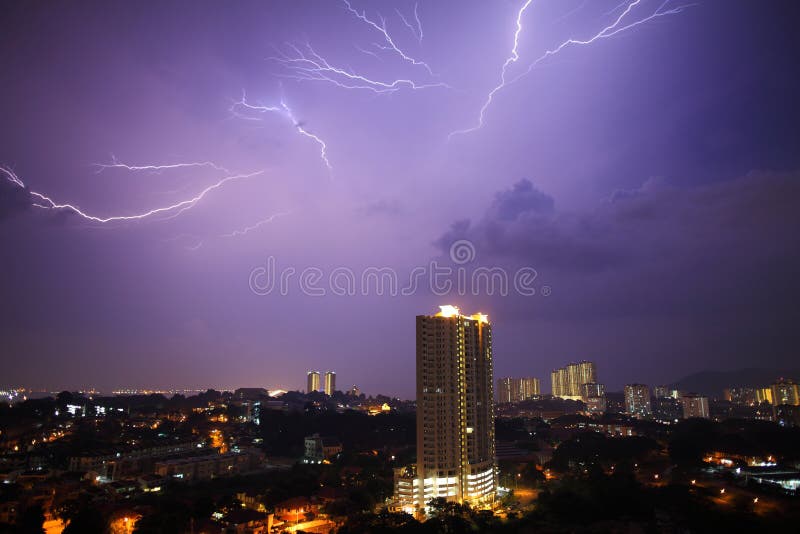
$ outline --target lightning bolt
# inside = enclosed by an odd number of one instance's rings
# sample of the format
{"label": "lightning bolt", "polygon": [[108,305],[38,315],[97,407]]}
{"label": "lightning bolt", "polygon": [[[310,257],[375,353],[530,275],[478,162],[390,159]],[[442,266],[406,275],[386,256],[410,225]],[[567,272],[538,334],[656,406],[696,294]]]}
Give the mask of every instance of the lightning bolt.
{"label": "lightning bolt", "polygon": [[418,30],[418,40],[421,44],[424,37],[421,20],[418,13],[418,3],[415,3],[414,10],[414,15]]}
{"label": "lightning bolt", "polygon": [[253,104],[248,102],[244,90],[241,98],[239,101],[234,102],[230,109],[231,113],[240,118],[247,120],[261,120],[261,117],[254,117],[241,113],[240,109],[260,113],[277,113],[287,118],[298,133],[303,136],[312,139],[320,148],[320,157],[327,168],[330,176],[332,176],[333,168],[327,156],[327,143],[317,135],[307,130],[296,118],[292,110],[282,97],[280,102],[280,106],[267,106],[259,104]]}
{"label": "lightning bolt", "polygon": [[457,135],[469,133],[480,129],[484,123],[485,114],[492,103],[495,95],[501,90],[515,83],[532,72],[542,62],[566,48],[573,45],[589,45],[603,39],[608,38],[646,23],[660,17],[677,14],[694,4],[688,4],[669,9],[665,9],[670,0],[666,0],[651,14],[646,17],[627,22],[627,17],[643,0],[633,0],[619,5],[608,13],[613,13],[624,7],[622,13],[611,23],[591,37],[583,40],[571,38],[563,42],[556,47],[547,51],[532,62],[526,70],[508,81],[506,77],[508,68],[519,60],[519,55],[517,50],[519,35],[522,29],[521,19],[524,12],[533,0],[527,0],[518,13],[516,31],[514,37],[514,45],[510,55],[503,64],[500,83],[491,90],[480,110],[478,123],[472,127],[451,132],[448,136],[448,140]]}
{"label": "lightning bolt", "polygon": [[[359,11],[353,8],[348,0],[344,0],[344,4],[347,10],[351,13],[358,19],[374,29],[382,35],[386,45],[380,45],[376,43],[375,46],[383,50],[392,51],[405,61],[413,65],[425,68],[430,75],[434,75],[433,71],[426,62],[416,59],[410,56],[397,45],[387,30],[386,19],[379,15],[381,23],[379,24],[366,16],[366,10]],[[411,27],[404,17],[397,11],[403,21],[408,27]]]}
{"label": "lightning bolt", "polygon": [[[279,212],[271,215],[248,226],[234,230],[228,233],[219,235],[218,238],[231,238],[245,235],[259,228],[272,222],[279,217],[291,214],[291,211]],[[198,236],[191,234],[184,233],[162,240],[168,242],[183,241],[188,240],[192,243],[184,246],[186,250],[194,251],[198,250],[205,245],[206,241]]]}
{"label": "lightning bolt", "polygon": [[395,92],[404,88],[415,90],[419,90],[431,88],[451,88],[448,84],[441,82],[417,82],[409,78],[399,78],[387,81],[369,77],[344,68],[335,66],[315,51],[309,42],[304,44],[307,51],[303,51],[295,45],[290,43],[286,45],[293,56],[278,49],[278,56],[274,56],[270,59],[284,66],[292,74],[285,74],[280,76],[301,81],[317,81],[326,82],[341,88],[351,90],[366,90],[379,94]]}
{"label": "lightning bolt", "polygon": [[[660,17],[678,14],[695,4],[687,4],[664,10],[670,0],[665,1],[651,14],[643,18],[625,23],[626,18],[642,0],[632,0],[612,24],[607,26],[590,38],[582,40],[576,39],[568,39],[556,47],[547,51],[529,65],[528,69],[511,80],[508,85],[512,84],[531,73],[539,64],[569,46],[576,45],[589,45],[602,39],[610,38],[618,34],[646,23]],[[625,3],[613,9],[611,12],[618,11]]]}
{"label": "lightning bolt", "polygon": [[245,235],[250,232],[255,230],[264,225],[268,224],[272,222],[277,218],[283,216],[288,215],[292,212],[278,212],[249,226],[239,229],[223,235],[220,237],[233,237]]}
{"label": "lightning bolt", "polygon": [[156,173],[167,170],[171,170],[183,168],[204,167],[208,167],[224,173],[230,173],[229,170],[210,161],[181,163],[161,165],[129,165],[118,161],[112,155],[112,163],[108,164],[104,164],[96,163],[91,165],[99,169],[97,171],[98,174],[107,169],[118,169],[135,172],[138,171],[148,171]]}
{"label": "lightning bolt", "polygon": [[13,170],[4,166],[0,166],[0,172],[2,172],[10,182],[23,189],[27,189],[25,185],[18,177]]}
{"label": "lightning bolt", "polygon": [[[399,77],[395,79],[379,79],[354,70],[336,65],[320,54],[306,41],[302,49],[295,44],[287,43],[284,49],[276,49],[276,56],[268,58],[284,67],[288,73],[279,76],[300,81],[309,81],[326,82],[343,89],[371,91],[378,94],[391,93],[402,89],[419,90],[434,88],[452,88],[442,81],[420,81],[407,77]],[[388,31],[386,18],[379,15],[379,22],[368,17],[365,10],[359,11],[352,6],[348,0],[344,0],[344,9],[360,21],[381,35],[383,43],[372,43],[377,50],[389,52],[413,66],[424,68],[429,76],[435,78],[433,71],[427,63],[413,57],[400,47]],[[418,5],[414,7],[416,29],[402,13],[397,12],[403,22],[412,32],[420,43],[423,38],[422,26],[418,11]],[[355,47],[362,52],[380,59],[377,53]]]}
{"label": "lightning bolt", "polygon": [[522,30],[522,18],[525,12],[532,3],[532,0],[526,0],[517,13],[516,22],[516,29],[514,33],[513,44],[509,55],[503,64],[501,69],[500,82],[489,92],[485,101],[479,112],[478,124],[472,127],[460,130],[455,130],[448,135],[448,141],[454,136],[468,133],[477,130],[483,126],[484,118],[486,111],[493,101],[495,94],[503,88],[506,84],[506,75],[509,67],[519,60],[518,45],[519,47],[519,37]]}
{"label": "lightning bolt", "polygon": [[169,215],[165,218],[173,218],[193,207],[210,193],[230,182],[253,177],[263,174],[264,170],[251,173],[227,176],[207,187],[191,198],[136,214],[128,215],[114,215],[105,217],[89,214],[73,204],[57,202],[45,194],[29,189],[24,183],[12,170],[0,165],[0,170],[8,180],[24,190],[37,199],[32,205],[39,208],[46,209],[63,210],[71,212],[86,220],[99,223],[140,220],[163,214]]}
{"label": "lightning bolt", "polygon": [[416,25],[412,25],[399,9],[395,9],[395,11],[403,23],[412,34],[418,41],[420,43],[422,42],[423,36],[421,21],[418,14],[418,3],[415,3],[414,8],[414,14]]}

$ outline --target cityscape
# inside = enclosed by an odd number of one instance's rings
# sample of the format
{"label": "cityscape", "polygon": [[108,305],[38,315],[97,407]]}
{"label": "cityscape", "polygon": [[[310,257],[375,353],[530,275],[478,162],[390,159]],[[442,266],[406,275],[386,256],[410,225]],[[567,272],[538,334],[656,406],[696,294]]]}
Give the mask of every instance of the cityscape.
{"label": "cityscape", "polygon": [[[355,385],[347,391],[336,390],[336,372],[308,371],[305,390],[270,390],[255,387],[197,392],[116,391],[109,395],[94,391],[31,396],[24,388],[3,389],[1,474],[5,498],[0,507],[0,525],[37,526],[47,532],[146,532],[163,530],[209,532],[346,532],[411,531],[429,524],[446,533],[455,527],[491,531],[557,530],[578,520],[559,518],[559,507],[580,498],[579,485],[598,485],[618,498],[633,491],[655,498],[668,487],[673,494],[662,502],[661,527],[710,529],[718,521],[746,520],[755,528],[776,521],[798,521],[796,502],[800,480],[800,384],[782,377],[766,387],[729,386],[719,396],[688,392],[671,385],[626,384],[621,392],[606,391],[594,362],[570,363],[551,372],[551,393],[542,393],[539,377],[494,378],[493,324],[487,314],[463,314],[457,306],[443,304],[437,313],[416,316],[416,398],[407,400],[381,395],[367,396]],[[638,503],[636,522],[626,519],[597,511],[582,520],[604,518],[604,528],[614,530],[630,524],[650,525],[646,504]],[[696,516],[681,509],[689,502],[698,509]]]}
{"label": "cityscape", "polygon": [[800,532],[800,373],[798,316],[800,257],[800,3],[796,0],[459,0],[276,0],[221,2],[86,0],[82,2],[6,2],[0,9],[0,117],[0,534],[524,534]]}

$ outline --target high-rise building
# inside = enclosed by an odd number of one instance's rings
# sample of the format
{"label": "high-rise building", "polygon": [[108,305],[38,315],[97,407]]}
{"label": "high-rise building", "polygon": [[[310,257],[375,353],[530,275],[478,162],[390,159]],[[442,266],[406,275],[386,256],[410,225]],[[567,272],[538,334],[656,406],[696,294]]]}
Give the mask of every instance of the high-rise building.
{"label": "high-rise building", "polygon": [[586,399],[601,397],[605,396],[605,388],[604,384],[595,383],[595,382],[588,383],[582,384],[581,389],[581,396],[585,403]]}
{"label": "high-rise building", "polygon": [[326,395],[331,396],[335,391],[336,373],[333,371],[326,371],[324,375],[324,391]]}
{"label": "high-rise building", "polygon": [[514,389],[514,378],[507,377],[505,378],[498,379],[497,384],[497,395],[498,403],[508,403],[515,402]]}
{"label": "high-rise building", "polygon": [[709,418],[709,408],[708,397],[692,394],[686,394],[681,397],[680,401],[683,408],[683,417],[687,419],[690,418]]}
{"label": "high-rise building", "polygon": [[503,403],[519,402],[532,399],[540,394],[540,384],[539,379],[534,377],[514,378],[509,377],[507,378],[502,378],[497,381],[498,389],[498,402]]}
{"label": "high-rise building", "polygon": [[416,466],[395,469],[395,497],[397,505],[410,512],[418,511],[434,498],[441,497],[451,501],[481,506],[494,501],[497,487],[497,470],[495,456],[492,339],[492,329],[487,316],[480,314],[465,316],[454,306],[442,306],[438,314],[418,316],[416,320],[417,462]]}
{"label": "high-rise building", "polygon": [[758,388],[755,390],[756,404],[767,403],[773,404],[773,392],[771,387],[765,387],[763,388]]}
{"label": "high-rise building", "polygon": [[319,391],[320,387],[320,373],[317,371],[309,371],[307,374],[307,393],[311,393],[314,392]]}
{"label": "high-rise building", "polygon": [[756,389],[751,387],[734,387],[730,388],[723,389],[723,396],[725,400],[735,404],[738,404],[750,406],[757,404],[756,393]]}
{"label": "high-rise building", "polygon": [[629,384],[624,387],[624,392],[626,413],[638,417],[647,417],[651,415],[652,411],[651,407],[650,392],[648,386],[641,384]]}
{"label": "high-rise building", "polygon": [[666,398],[671,396],[671,391],[669,387],[665,385],[657,385],[659,386],[654,386],[653,391],[653,398],[659,399]]}
{"label": "high-rise building", "polygon": [[771,385],[772,399],[773,406],[786,405],[790,405],[795,406],[800,405],[800,386],[792,380],[782,379]]}
{"label": "high-rise building", "polygon": [[605,395],[605,388],[604,384],[592,383],[586,383],[581,386],[581,394],[582,400],[586,405],[586,412],[593,415],[599,415],[606,412],[607,406]]}
{"label": "high-rise building", "polygon": [[579,363],[570,363],[564,368],[554,370],[551,374],[552,392],[553,396],[577,400],[582,398],[582,385],[588,383],[597,383],[596,365],[593,362],[583,361]]}
{"label": "high-rise building", "polygon": [[684,418],[684,410],[682,402],[674,398],[671,394],[665,397],[657,397],[652,400],[651,406],[653,418],[657,421],[663,423],[673,424]]}
{"label": "high-rise building", "polygon": [[555,397],[561,397],[566,395],[567,385],[567,368],[559,368],[551,372],[552,395]]}
{"label": "high-rise building", "polygon": [[529,400],[540,395],[541,394],[540,381],[537,377],[525,377],[520,379],[520,396],[521,400]]}

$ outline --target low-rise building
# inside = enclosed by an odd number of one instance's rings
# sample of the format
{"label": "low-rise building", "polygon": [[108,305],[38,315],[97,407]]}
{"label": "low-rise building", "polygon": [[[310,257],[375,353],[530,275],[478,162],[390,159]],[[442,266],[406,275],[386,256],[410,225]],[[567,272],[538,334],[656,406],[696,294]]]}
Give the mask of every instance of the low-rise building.
{"label": "low-rise building", "polygon": [[303,463],[321,463],[332,459],[342,452],[342,444],[338,439],[331,437],[323,437],[318,434],[314,434],[305,438],[305,442]]}

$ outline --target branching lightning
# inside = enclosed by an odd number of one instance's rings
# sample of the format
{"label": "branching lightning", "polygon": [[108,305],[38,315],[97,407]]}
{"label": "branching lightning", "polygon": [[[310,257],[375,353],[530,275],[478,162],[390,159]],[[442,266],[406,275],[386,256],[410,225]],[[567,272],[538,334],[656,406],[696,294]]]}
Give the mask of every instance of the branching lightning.
{"label": "branching lightning", "polygon": [[245,235],[250,232],[255,230],[264,225],[268,224],[272,222],[277,218],[283,216],[288,215],[292,212],[278,212],[249,226],[247,226],[241,229],[238,229],[226,234],[224,234],[220,237],[233,237]]}
{"label": "branching lightning", "polygon": [[32,205],[42,209],[64,210],[69,211],[86,220],[98,223],[105,223],[121,221],[129,221],[146,219],[158,215],[167,215],[167,218],[173,218],[192,208],[208,194],[230,182],[260,175],[265,171],[257,171],[252,173],[227,176],[207,187],[191,198],[160,207],[154,208],[144,212],[130,215],[114,215],[105,217],[89,214],[73,204],[57,202],[45,194],[29,189],[24,183],[12,170],[6,167],[0,166],[0,170],[10,182],[25,190],[33,197],[37,199]]}
{"label": "branching lightning", "polygon": [[[380,19],[380,24],[367,17],[365,9],[360,12],[351,6],[349,0],[343,0],[346,9],[358,19],[374,29],[382,35],[386,44],[382,45],[376,44],[376,46],[384,50],[392,51],[405,61],[413,65],[425,68],[430,75],[434,75],[433,71],[427,63],[416,59],[410,56],[397,45],[387,30],[386,19],[379,15]],[[401,18],[406,25],[412,27],[401,14]],[[416,38],[421,39],[421,37]]]}
{"label": "branching lightning", "polygon": [[17,176],[13,170],[4,166],[0,166],[0,172],[2,172],[10,182],[23,189],[27,189],[25,185]]}
{"label": "branching lightning", "polygon": [[[313,81],[329,83],[340,88],[352,90],[365,90],[380,94],[394,92],[402,89],[419,90],[433,88],[450,88],[449,84],[439,81],[420,81],[411,77],[400,77],[390,80],[375,78],[349,68],[336,65],[320,54],[307,42],[301,47],[287,42],[285,48],[277,50],[277,55],[270,58],[288,71],[281,76],[300,81]],[[413,66],[424,68],[429,78],[435,78],[433,71],[426,62],[415,58],[408,52],[399,46],[388,30],[386,18],[379,15],[379,22],[368,17],[365,10],[360,11],[354,8],[348,0],[344,0],[344,9],[358,20],[380,34],[383,43],[372,43],[373,47],[380,51],[388,52]],[[423,40],[423,31],[416,4],[414,10],[415,26],[403,15],[398,11],[401,20],[419,42]],[[366,54],[381,59],[376,53],[357,46],[357,49]]]}
{"label": "branching lightning", "polygon": [[415,21],[416,21],[418,32],[418,40],[421,44],[424,37],[422,23],[418,13],[418,3],[415,3],[414,10]]}
{"label": "branching lightning", "polygon": [[260,114],[267,113],[278,113],[288,119],[297,132],[303,136],[311,139],[319,145],[320,149],[320,157],[324,163],[328,170],[329,174],[333,173],[333,168],[327,156],[327,143],[317,135],[307,130],[300,121],[298,121],[293,112],[284,99],[281,99],[279,106],[267,106],[248,102],[244,91],[243,90],[242,98],[232,104],[230,111],[235,116],[247,120],[262,120],[261,117],[251,115],[241,112],[244,110]]}
{"label": "branching lightning", "polygon": [[399,9],[395,9],[395,11],[403,23],[417,40],[421,45],[423,38],[423,33],[421,21],[419,17],[418,10],[418,3],[415,3],[414,8],[414,17],[416,25],[412,25]]}
{"label": "branching lightning", "polygon": [[506,76],[508,68],[519,60],[518,45],[519,36],[522,30],[522,15],[531,3],[532,0],[526,0],[517,15],[517,24],[514,36],[514,45],[509,56],[502,67],[500,83],[491,90],[480,110],[477,124],[472,127],[451,132],[448,136],[448,140],[456,135],[468,133],[480,129],[483,125],[486,112],[493,101],[494,97],[500,90],[513,84],[532,72],[536,67],[548,58],[555,55],[571,45],[588,45],[631,29],[663,16],[674,15],[680,13],[691,5],[683,5],[665,10],[670,0],[666,0],[651,14],[639,19],[628,21],[628,17],[643,0],[629,0],[619,5],[609,12],[609,14],[624,8],[621,14],[610,24],[588,39],[578,39],[570,38],[554,48],[547,51],[532,62],[525,71],[508,80]]}
{"label": "branching lightning", "polygon": [[[529,74],[542,62],[548,58],[556,54],[565,48],[572,45],[589,45],[599,40],[611,37],[660,17],[679,14],[691,5],[683,5],[668,9],[665,9],[670,0],[666,0],[651,14],[643,18],[629,22],[625,22],[626,18],[642,0],[632,0],[625,8],[613,23],[607,26],[590,38],[584,40],[574,39],[568,39],[556,47],[547,51],[531,63],[526,71],[520,74],[510,81],[508,85],[515,83],[520,79]],[[623,4],[614,9],[612,12],[621,8]]]}
{"label": "branching lightning", "polygon": [[315,51],[309,43],[305,43],[306,52],[290,43],[286,45],[291,55],[278,49],[278,55],[270,58],[286,67],[290,73],[281,76],[300,81],[320,81],[329,83],[343,89],[356,90],[365,90],[380,94],[385,93],[392,93],[404,88],[414,90],[419,90],[438,87],[443,88],[451,88],[448,84],[441,82],[418,82],[408,78],[399,78],[387,81],[369,77],[344,68],[335,66]]}
{"label": "branching lightning", "polygon": [[91,165],[98,169],[97,174],[107,169],[119,169],[129,171],[147,171],[159,173],[165,170],[171,170],[183,168],[202,167],[208,167],[224,173],[230,173],[229,170],[210,161],[194,162],[172,164],[160,165],[129,165],[118,161],[112,155],[112,163],[108,164],[102,164],[96,163]]}
{"label": "branching lightning", "polygon": [[503,64],[501,70],[500,83],[489,92],[485,101],[479,112],[478,124],[473,127],[465,129],[453,131],[448,136],[449,139],[456,135],[468,133],[477,130],[483,126],[484,116],[486,111],[493,101],[494,95],[506,85],[506,76],[508,68],[519,60],[518,45],[519,47],[519,37],[522,31],[522,18],[525,12],[532,2],[532,0],[526,0],[517,13],[516,22],[516,29],[514,34],[513,45],[510,54]]}

